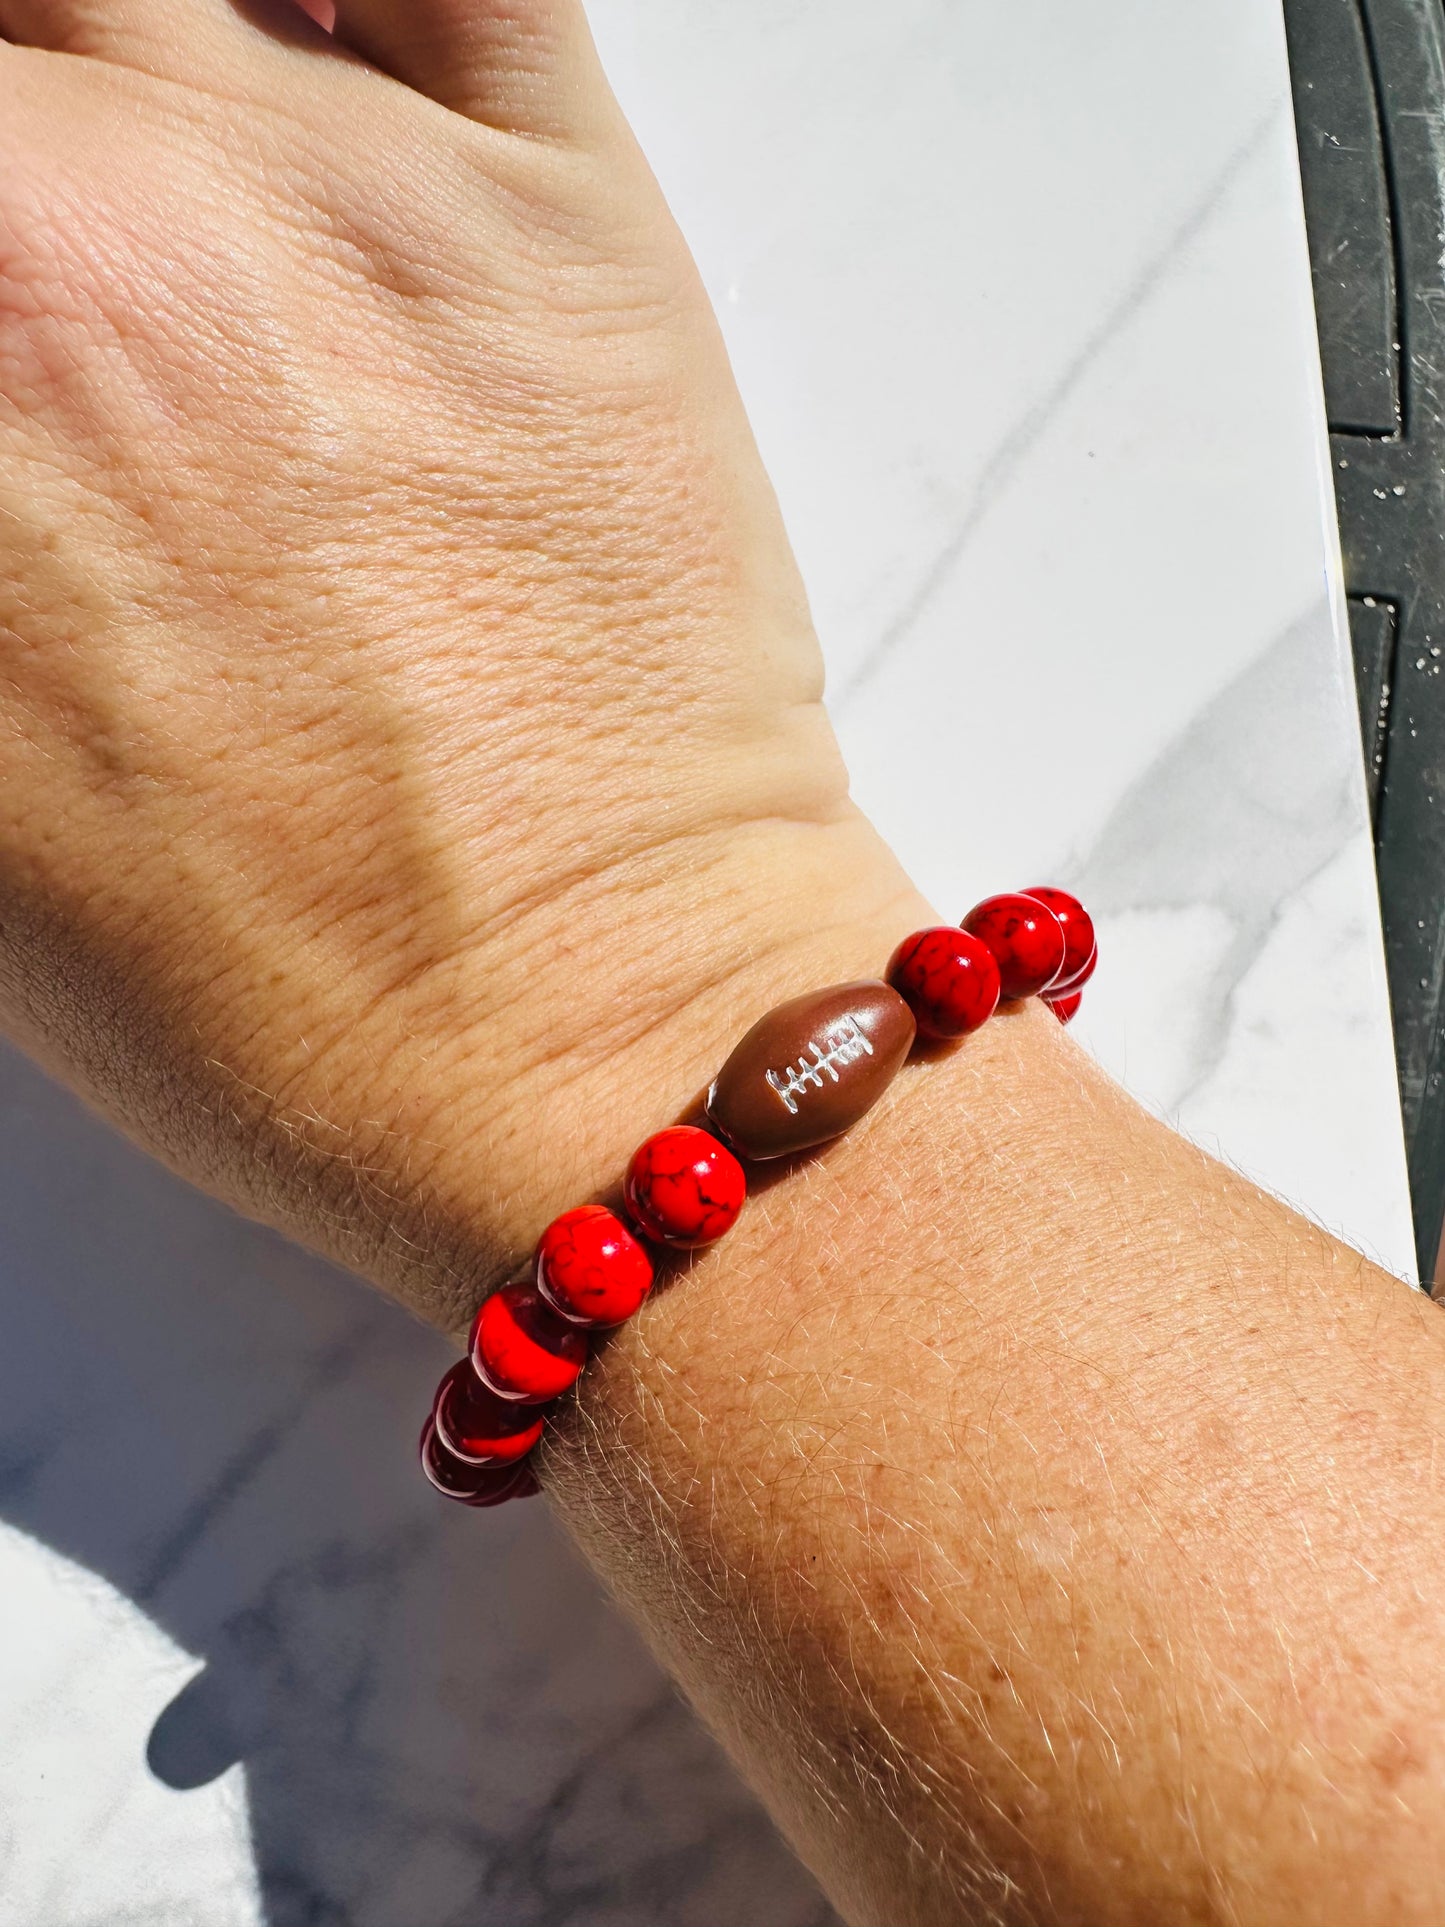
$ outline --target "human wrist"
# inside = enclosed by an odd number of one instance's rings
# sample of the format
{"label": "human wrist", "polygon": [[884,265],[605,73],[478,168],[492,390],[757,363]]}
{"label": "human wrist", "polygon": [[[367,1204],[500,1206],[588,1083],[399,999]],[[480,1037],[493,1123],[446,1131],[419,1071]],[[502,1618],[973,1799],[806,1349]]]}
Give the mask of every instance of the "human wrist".
{"label": "human wrist", "polygon": [[820,986],[783,1000],[748,1027],[700,1096],[675,1123],[649,1133],[632,1154],[613,1200],[576,1204],[554,1216],[538,1239],[529,1273],[484,1298],[469,1332],[466,1355],[441,1379],[419,1444],[422,1469],[435,1488],[450,1499],[483,1509],[537,1491],[533,1458],[557,1399],[575,1386],[592,1348],[641,1310],[659,1276],[649,1251],[694,1254],[723,1238],[737,1223],[753,1177],[835,1143],[873,1109],[907,1061],[914,1046],[954,1043],[984,1027],[1000,1006],[1015,1016],[1031,998],[1041,997],[1059,1023],[1068,1024],[1098,961],[1093,921],[1080,901],[1058,888],[1041,887],[986,897],[957,925],[928,925],[893,947],[885,977]]}
{"label": "human wrist", "polygon": [[[557,1209],[609,1190],[633,1145],[695,1101],[740,1031],[782,998],[835,981],[881,975],[898,937],[929,912],[868,822],[849,806],[820,820],[748,822],[647,853],[534,906],[457,959],[435,1006],[372,1019],[393,1028],[387,1062],[393,1121],[358,1148],[391,1203],[389,1224],[346,1210],[335,1214],[345,1237],[395,1231],[335,1254],[397,1293],[433,1323],[459,1336],[484,1292],[514,1269]],[[363,1113],[379,1045],[370,1036],[363,1050],[346,1044],[332,1086],[354,1113]]]}
{"label": "human wrist", "polygon": [[[839,1867],[858,1868],[895,1826],[863,1824],[853,1773],[868,1787],[865,1808],[879,1812],[875,1772],[898,1772],[883,1756],[920,1684],[904,1677],[915,1642],[888,1633],[926,1603],[913,1589],[937,1584],[940,1609],[959,1580],[944,1573],[977,1514],[956,1483],[954,1424],[968,1425],[967,1400],[992,1397],[998,1353],[1017,1340],[1021,1296],[1003,1287],[994,1249],[973,1288],[960,1290],[959,1262],[973,1238],[990,1247],[1011,1234],[997,1204],[1002,1191],[1022,1218],[1048,1204],[1038,1175],[1067,1172],[1075,1091],[1052,1117],[1060,1083],[1095,1085],[1087,1060],[1037,1002],[1007,1011],[954,1050],[913,1061],[848,1136],[769,1177],[722,1244],[701,1254],[601,1348],[543,1455],[545,1485],[568,1524],[759,1787],[807,1860],[837,1887]],[[849,1918],[930,1919],[894,1886],[891,1913],[862,1908]],[[938,1621],[926,1610],[917,1644],[926,1665]],[[911,1570],[909,1546],[934,1570],[926,1581]],[[954,1742],[938,1732],[935,1753],[949,1762]],[[1074,1229],[1087,1232],[1088,1210],[1072,1213]]]}

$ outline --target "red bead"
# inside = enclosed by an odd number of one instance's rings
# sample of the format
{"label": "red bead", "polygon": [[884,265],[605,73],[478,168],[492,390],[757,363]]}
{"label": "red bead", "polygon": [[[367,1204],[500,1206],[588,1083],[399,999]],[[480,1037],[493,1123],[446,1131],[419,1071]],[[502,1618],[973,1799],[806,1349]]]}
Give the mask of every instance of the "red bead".
{"label": "red bead", "polygon": [[434,1488],[448,1498],[475,1507],[492,1506],[513,1498],[530,1496],[539,1489],[530,1463],[484,1466],[468,1463],[449,1451],[438,1437],[434,1421],[429,1417],[421,1435],[420,1455],[423,1472]]}
{"label": "red bead", "polygon": [[1071,1022],[1082,1004],[1082,991],[1073,991],[1058,997],[1044,1000],[1059,1022],[1066,1025]]}
{"label": "red bead", "polygon": [[1075,991],[1082,991],[1094,974],[1098,960],[1097,945],[1079,972],[1071,977],[1058,979],[1042,993],[1045,999],[1050,1001]]}
{"label": "red bead", "polygon": [[603,1327],[619,1324],[634,1314],[649,1293],[654,1277],[650,1257],[619,1218],[604,1206],[592,1204],[565,1211],[548,1226],[538,1245],[535,1281],[544,1300],[563,1317],[582,1326]]}
{"label": "red bead", "polygon": [[746,1180],[740,1161],[712,1135],[694,1126],[675,1126],[652,1135],[636,1150],[629,1166],[624,1186],[627,1208],[643,1233],[654,1240],[680,1249],[707,1245],[724,1235],[735,1222],[746,1196]]}
{"label": "red bead", "polygon": [[463,1359],[441,1380],[431,1412],[440,1443],[458,1459],[474,1464],[513,1463],[525,1457],[541,1436],[545,1417],[532,1406],[504,1400],[477,1378],[469,1360]]}
{"label": "red bead", "polygon": [[1036,994],[1055,981],[1064,960],[1066,946],[1063,928],[1051,909],[1023,892],[992,896],[974,907],[963,920],[963,929],[983,940],[999,966],[1002,997],[1014,1001]]}
{"label": "red bead", "polygon": [[530,1455],[515,1466],[513,1480],[503,1496],[508,1499],[519,1499],[535,1496],[542,1490],[535,1469],[535,1455]]}
{"label": "red bead", "polygon": [[1050,996],[1070,989],[1081,989],[1092,975],[1097,963],[1097,948],[1095,928],[1091,917],[1080,901],[1069,893],[1052,886],[1038,886],[1027,889],[1024,894],[1046,905],[1058,919],[1065,934],[1065,957],[1058,976],[1047,989]]}
{"label": "red bead", "polygon": [[556,1397],[573,1385],[588,1357],[588,1343],[581,1330],[558,1316],[528,1282],[512,1282],[485,1299],[471,1327],[470,1361],[481,1382],[503,1399],[511,1401],[542,1402]]}
{"label": "red bead", "polygon": [[909,1004],[921,1034],[936,1039],[958,1038],[977,1029],[993,1014],[1001,994],[1000,972],[991,950],[978,938],[952,925],[923,929],[906,938],[892,956],[886,980]]}

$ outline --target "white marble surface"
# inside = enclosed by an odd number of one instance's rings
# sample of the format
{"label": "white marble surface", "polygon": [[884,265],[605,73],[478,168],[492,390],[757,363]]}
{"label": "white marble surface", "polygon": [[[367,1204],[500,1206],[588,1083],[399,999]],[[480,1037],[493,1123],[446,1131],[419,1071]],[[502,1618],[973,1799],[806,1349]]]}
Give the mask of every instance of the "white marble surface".
{"label": "white marble surface", "polygon": [[[1133,1088],[1241,1166],[1401,1270],[1409,1266],[1408,1217],[1365,808],[1324,481],[1323,431],[1277,0],[1008,0],[737,0],[595,0],[594,19],[611,70],[704,266],[812,591],[856,787],[943,908],[1026,878],[1076,879],[1100,912],[1107,957],[1079,1030]],[[421,1490],[411,1466],[415,1414],[443,1348],[347,1280],[182,1189],[111,1136],[18,1059],[5,1058],[0,1109],[0,1927],[564,1927],[792,1927],[829,1918],[812,1888],[537,1506],[456,1519]]]}

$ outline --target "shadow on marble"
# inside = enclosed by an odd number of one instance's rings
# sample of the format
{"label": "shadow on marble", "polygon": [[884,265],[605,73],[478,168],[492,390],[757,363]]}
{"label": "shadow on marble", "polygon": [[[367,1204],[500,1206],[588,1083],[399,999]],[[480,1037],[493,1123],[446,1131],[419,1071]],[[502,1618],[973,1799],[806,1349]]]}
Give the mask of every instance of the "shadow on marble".
{"label": "shadow on marble", "polygon": [[1231,935],[1187,1014],[1175,1014],[1195,1034],[1187,1083],[1169,1093],[1170,1108],[1179,1112],[1219,1065],[1231,1036],[1233,996],[1292,904],[1353,838],[1369,839],[1362,779],[1351,761],[1356,735],[1338,679],[1322,672],[1330,631],[1330,610],[1323,598],[1293,621],[1166,745],[1121,798],[1074,875],[1074,884],[1102,916],[1205,909],[1217,911]]}
{"label": "shadow on marble", "polygon": [[[243,1762],[251,1841],[267,1927],[690,1927],[824,1927],[834,1918],[733,1773],[574,1554],[542,1504],[455,1516],[420,1485],[412,1460],[419,1406],[447,1353],[436,1337],[325,1264],[207,1201],[136,1153],[17,1055],[0,1054],[0,1335],[0,1518],[113,1586],[202,1667],[180,1691],[161,1681],[133,1727],[149,1741],[118,1761],[68,1753],[73,1774],[111,1774],[117,1802],[135,1776],[152,1775],[182,1800]],[[96,1919],[89,1903],[66,1903],[66,1857],[87,1852],[60,1830],[24,1850],[50,1855],[51,1927]],[[143,1919],[209,1927],[241,1916],[184,1902]],[[41,1625],[10,1625],[6,1638],[30,1641],[37,1673],[59,1664]],[[129,1918],[127,1866],[116,1864],[103,1881],[116,1919]]]}

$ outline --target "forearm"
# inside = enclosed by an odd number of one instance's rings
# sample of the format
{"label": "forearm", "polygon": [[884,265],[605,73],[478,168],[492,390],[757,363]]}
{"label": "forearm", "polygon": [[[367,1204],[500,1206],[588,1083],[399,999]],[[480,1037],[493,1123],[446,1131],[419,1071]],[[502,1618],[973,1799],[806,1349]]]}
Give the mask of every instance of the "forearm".
{"label": "forearm", "polygon": [[1430,1476],[1445,1358],[1436,1309],[1162,1129],[1114,1088],[1038,1009],[997,1021],[950,1058],[910,1067],[862,1127],[755,1199],[734,1233],[650,1304],[599,1358],[547,1474],[571,1524],[852,1919],[874,1926],[998,1916],[1016,1920],[1433,1920],[1443,1867],[1427,1823],[1445,1776],[1433,1558],[1445,1512]]}
{"label": "forearm", "polygon": [[[847,800],[801,588],[696,273],[603,85],[575,6],[510,0],[495,38],[450,0],[341,0],[339,37],[263,30],[245,7],[0,0],[1,195],[0,1022],[181,1171],[359,1269],[441,1325],[457,1326],[559,1210],[612,1184],[628,1151],[699,1089],[739,1030],[783,996],[876,969],[922,912]],[[904,1074],[858,1132],[757,1192],[738,1227],[604,1349],[543,1468],[560,1505],[836,1892],[867,1927],[993,1912],[1018,1918],[1429,1920],[1443,1875],[1420,1819],[1441,1792],[1432,1461],[1443,1343],[1432,1310],[1141,1117],[1036,1010]]]}

